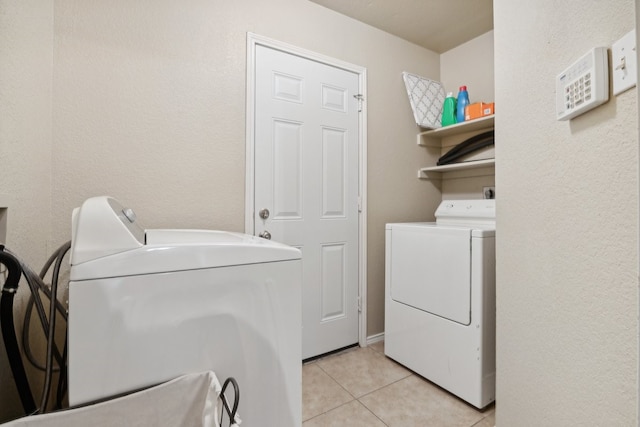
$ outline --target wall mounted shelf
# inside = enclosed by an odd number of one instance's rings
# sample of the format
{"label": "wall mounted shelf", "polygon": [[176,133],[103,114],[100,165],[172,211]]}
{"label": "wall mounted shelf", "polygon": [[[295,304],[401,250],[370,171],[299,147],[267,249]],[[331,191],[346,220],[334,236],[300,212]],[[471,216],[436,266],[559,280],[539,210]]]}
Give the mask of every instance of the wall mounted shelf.
{"label": "wall mounted shelf", "polygon": [[495,166],[495,159],[485,159],[483,160],[479,160],[457,163],[440,166],[437,166],[421,168],[418,172],[418,178],[423,179],[442,179],[442,174],[446,172],[451,172],[475,169]]}
{"label": "wall mounted shelf", "polygon": [[[493,129],[495,125],[495,114],[474,120],[427,131],[422,132],[417,135],[417,144],[420,146],[442,148],[442,138],[470,132]],[[475,160],[471,161],[456,163],[440,166],[435,166],[421,168],[418,172],[418,178],[423,179],[443,179],[443,173],[475,169],[493,167],[495,166],[495,159],[491,159]]]}
{"label": "wall mounted shelf", "polygon": [[418,145],[429,146],[440,146],[440,144],[424,142],[427,140],[439,140],[445,137],[463,133],[493,128],[495,124],[495,115],[491,115],[470,121],[426,131],[422,132],[418,134]]}

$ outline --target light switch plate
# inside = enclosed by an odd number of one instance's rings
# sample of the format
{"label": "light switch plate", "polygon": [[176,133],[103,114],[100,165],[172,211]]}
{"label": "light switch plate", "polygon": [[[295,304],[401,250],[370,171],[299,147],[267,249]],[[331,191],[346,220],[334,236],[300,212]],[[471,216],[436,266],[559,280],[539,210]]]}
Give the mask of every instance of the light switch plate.
{"label": "light switch plate", "polygon": [[637,68],[636,45],[636,34],[634,29],[613,44],[611,49],[612,59],[612,66],[613,94],[617,95],[637,85]]}

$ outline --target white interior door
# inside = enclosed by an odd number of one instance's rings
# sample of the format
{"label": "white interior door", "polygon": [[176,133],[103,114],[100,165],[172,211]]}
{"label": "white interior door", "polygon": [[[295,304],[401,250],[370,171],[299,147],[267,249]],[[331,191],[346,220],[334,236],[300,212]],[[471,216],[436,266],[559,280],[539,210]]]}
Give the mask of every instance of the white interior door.
{"label": "white interior door", "polygon": [[334,350],[358,342],[358,276],[359,272],[358,197],[358,122],[358,74],[265,46],[257,45],[255,55],[255,94],[254,231],[256,235],[269,233],[272,239],[301,249],[303,262],[302,307],[303,318],[302,353],[304,359]]}

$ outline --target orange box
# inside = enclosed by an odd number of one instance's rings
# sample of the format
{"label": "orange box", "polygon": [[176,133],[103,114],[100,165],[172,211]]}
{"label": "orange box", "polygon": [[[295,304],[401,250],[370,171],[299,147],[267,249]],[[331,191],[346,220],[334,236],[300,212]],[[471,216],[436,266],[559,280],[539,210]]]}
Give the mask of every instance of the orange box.
{"label": "orange box", "polygon": [[495,110],[494,107],[494,103],[487,103],[480,102],[476,103],[470,104],[465,107],[465,121],[472,120],[485,116],[489,115],[494,114]]}

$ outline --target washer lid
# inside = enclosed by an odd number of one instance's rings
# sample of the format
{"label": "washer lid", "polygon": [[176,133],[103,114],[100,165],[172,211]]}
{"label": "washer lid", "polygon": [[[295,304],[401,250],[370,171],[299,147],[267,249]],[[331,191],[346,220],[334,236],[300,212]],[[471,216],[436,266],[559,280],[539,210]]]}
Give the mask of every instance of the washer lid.
{"label": "washer lid", "polygon": [[249,235],[224,231],[171,229],[163,230],[145,230],[140,227],[132,211],[124,208],[115,200],[107,197],[90,199],[74,212],[70,280],[82,280],[168,272],[272,262],[301,259],[301,254],[298,249],[279,243]]}
{"label": "washer lid", "polygon": [[210,230],[146,230],[147,243],[139,248],[99,258],[71,266],[70,279],[75,281],[102,278],[200,269],[283,261],[301,259],[301,254],[298,249],[279,243],[244,234]]}

